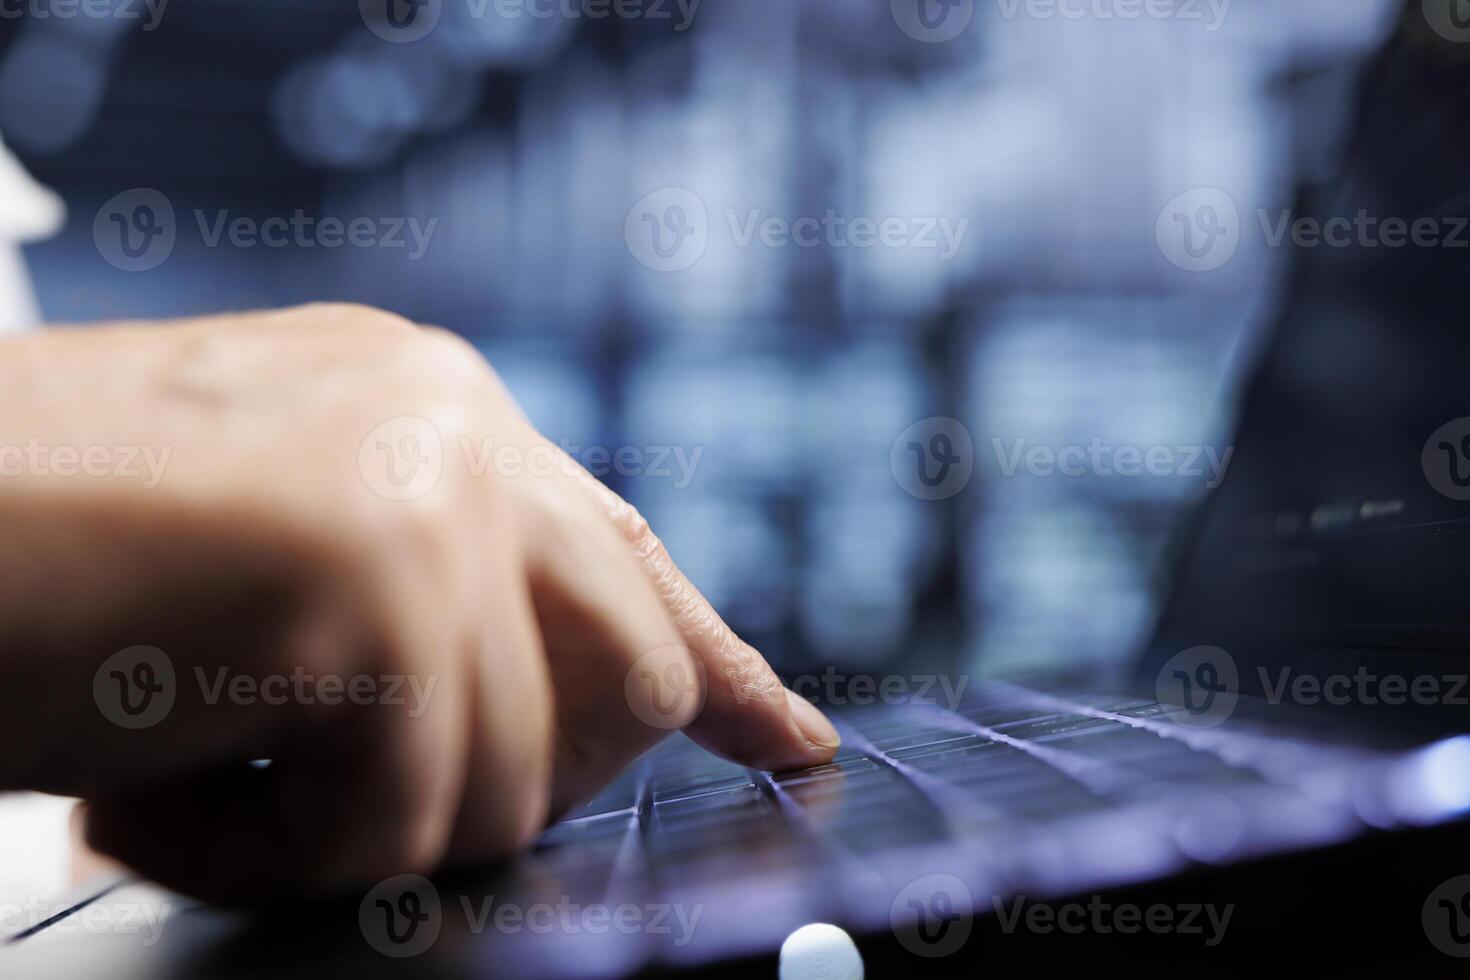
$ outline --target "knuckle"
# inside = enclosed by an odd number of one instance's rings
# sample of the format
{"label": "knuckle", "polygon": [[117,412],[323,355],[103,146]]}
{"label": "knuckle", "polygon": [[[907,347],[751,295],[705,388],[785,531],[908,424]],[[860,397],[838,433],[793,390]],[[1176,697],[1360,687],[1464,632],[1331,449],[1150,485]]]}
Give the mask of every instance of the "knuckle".
{"label": "knuckle", "polygon": [[703,597],[684,577],[677,567],[663,542],[654,531],[649,521],[634,506],[611,494],[616,502],[613,522],[632,549],[635,556],[676,623],[682,629],[704,635],[725,629],[723,621],[715,614]]}
{"label": "knuckle", "polygon": [[405,873],[430,873],[441,864],[447,851],[450,834],[448,821],[419,802],[405,799],[384,799],[389,794],[381,794],[375,803],[373,816],[345,832],[340,830],[322,843],[322,859],[317,869],[329,883],[355,884]]}
{"label": "knuckle", "polygon": [[594,560],[597,544],[605,539],[617,544],[617,539],[591,509],[582,504],[578,498],[568,494],[551,493],[536,496],[529,511],[534,515],[534,525],[529,531],[552,552],[570,556],[586,556],[578,560]]}
{"label": "knuckle", "polygon": [[457,334],[439,327],[418,328],[418,341],[415,348],[417,366],[428,373],[438,384],[448,383],[462,388],[481,387],[495,380],[496,376],[485,357],[474,345]]}
{"label": "knuckle", "polygon": [[[477,828],[476,838],[471,845],[475,854],[491,859],[507,857],[517,853],[534,841],[545,825],[544,808],[536,796],[517,787],[497,795],[498,802],[493,813],[488,814]],[[544,795],[545,789],[538,791]]]}
{"label": "knuckle", "polygon": [[647,519],[638,509],[618,495],[607,491],[609,518],[634,550],[639,559],[644,562],[668,555],[666,550]]}
{"label": "knuckle", "polygon": [[[376,651],[378,656],[396,658],[404,652],[399,648],[406,635],[397,620],[408,592],[434,589],[445,595],[458,586],[457,523],[447,508],[427,503],[408,506],[385,505],[353,510],[329,526],[302,530],[290,552],[295,570],[297,605],[310,625],[327,623],[355,631],[360,652]],[[333,650],[332,637],[319,632],[303,634],[303,649],[312,649],[305,641],[314,641],[317,650]]]}
{"label": "knuckle", "polygon": [[747,704],[762,703],[775,707],[781,706],[785,699],[785,689],[779,678],[765,660],[757,652],[737,640],[735,645],[741,649],[725,658],[722,663],[722,673],[732,695],[737,702]]}
{"label": "knuckle", "polygon": [[431,871],[441,863],[448,847],[451,829],[449,816],[437,808],[430,808],[418,803],[418,810],[404,827],[399,836],[395,853],[389,852],[398,866],[413,871]]}
{"label": "knuckle", "polygon": [[350,323],[354,328],[374,331],[387,335],[414,336],[422,329],[409,320],[395,313],[364,304],[345,302],[321,302],[299,307],[294,311],[312,324],[322,326]]}
{"label": "knuckle", "polygon": [[630,515],[624,522],[624,532],[640,560],[647,561],[661,557],[667,554],[662,542],[644,516],[631,506],[627,508]]}
{"label": "knuckle", "polygon": [[381,568],[383,563],[391,563],[411,572],[425,582],[439,582],[440,586],[448,585],[441,579],[453,566],[458,537],[456,530],[461,509],[454,499],[457,495],[445,493],[433,495],[405,506],[384,506],[375,509],[375,517],[367,528],[360,528],[358,545],[368,552],[368,558]]}

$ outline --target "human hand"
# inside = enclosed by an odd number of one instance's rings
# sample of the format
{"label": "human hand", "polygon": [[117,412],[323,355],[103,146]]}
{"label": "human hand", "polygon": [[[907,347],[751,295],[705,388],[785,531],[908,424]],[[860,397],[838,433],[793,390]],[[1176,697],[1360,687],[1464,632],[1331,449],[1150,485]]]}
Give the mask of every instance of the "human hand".
{"label": "human hand", "polygon": [[[483,359],[461,339],[365,307],[324,305],[275,312],[36,334],[0,343],[0,540],[0,706],[9,734],[0,744],[0,785],[83,796],[91,845],[170,887],[230,903],[321,892],[510,854],[674,728],[739,763],[774,770],[828,762],[837,734],[813,706],[786,691],[759,653],[736,637],[676,567],[640,515],[533,430]],[[514,451],[524,463],[513,476],[462,465],[460,446]],[[167,683],[173,701],[153,724],[126,713]],[[303,697],[298,677],[318,679]]]}

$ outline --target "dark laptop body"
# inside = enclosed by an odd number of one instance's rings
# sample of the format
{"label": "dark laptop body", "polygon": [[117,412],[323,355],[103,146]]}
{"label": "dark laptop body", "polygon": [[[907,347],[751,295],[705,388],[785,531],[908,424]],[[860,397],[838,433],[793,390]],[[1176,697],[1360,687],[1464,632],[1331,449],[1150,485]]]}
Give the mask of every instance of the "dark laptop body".
{"label": "dark laptop body", "polygon": [[[846,746],[832,767],[773,777],[720,763],[680,741],[654,753],[514,865],[438,881],[394,880],[344,902],[230,913],[175,903],[162,940],[153,946],[113,931],[47,937],[60,923],[0,949],[2,975],[96,978],[621,976],[635,973],[774,976],[781,938],[806,922],[835,921],[856,936],[871,976],[1135,974],[1164,968],[1206,977],[1262,970],[1451,974],[1470,949],[1470,840],[1458,820],[1470,807],[1470,689],[1470,420],[1470,289],[1470,171],[1470,47],[1431,29],[1416,0],[1362,83],[1356,139],[1345,172],[1304,192],[1300,216],[1433,219],[1440,243],[1296,248],[1284,311],[1244,393],[1230,476],[1180,536],[1169,603],[1130,681],[988,684],[952,710],[897,705],[839,713]],[[90,904],[141,902],[124,888]]]}

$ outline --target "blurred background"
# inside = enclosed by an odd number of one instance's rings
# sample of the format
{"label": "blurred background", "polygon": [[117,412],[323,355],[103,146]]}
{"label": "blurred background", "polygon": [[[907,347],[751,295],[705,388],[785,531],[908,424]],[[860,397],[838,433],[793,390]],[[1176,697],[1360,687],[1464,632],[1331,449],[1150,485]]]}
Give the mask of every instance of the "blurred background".
{"label": "blurred background", "polygon": [[[54,323],[169,316],[327,300],[356,300],[457,330],[483,348],[539,427],[641,507],[698,587],[788,674],[831,663],[853,671],[952,666],[989,673],[1122,658],[1150,624],[1171,527],[1211,481],[1210,457],[1227,451],[1232,384],[1273,311],[1285,269],[1256,215],[1289,207],[1297,183],[1329,172],[1342,153],[1353,74],[1398,17],[1387,0],[366,0],[3,0],[0,4],[0,135],[38,179],[65,198],[70,216],[60,234],[25,250],[44,317]],[[1093,462],[1072,475],[1015,460],[1033,449],[1164,452],[1171,463],[1132,476]],[[1230,246],[1206,261],[1192,231]]]}

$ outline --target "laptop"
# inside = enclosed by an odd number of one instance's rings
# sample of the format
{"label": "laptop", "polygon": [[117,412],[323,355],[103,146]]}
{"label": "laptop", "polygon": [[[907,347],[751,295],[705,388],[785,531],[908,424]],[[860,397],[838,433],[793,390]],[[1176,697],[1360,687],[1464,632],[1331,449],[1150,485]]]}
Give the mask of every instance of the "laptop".
{"label": "laptop", "polygon": [[[1169,597],[1152,637],[1123,676],[1049,676],[964,685],[964,695],[832,710],[845,744],[830,766],[784,774],[749,771],[707,755],[680,736],[658,748],[511,864],[448,878],[396,877],[344,902],[285,906],[248,915],[202,907],[131,881],[106,883],[58,904],[56,914],[0,947],[0,973],[14,977],[470,977],[772,976],[849,978],[866,975],[1130,975],[1166,967],[1204,976],[1293,967],[1451,974],[1470,953],[1470,686],[1470,337],[1462,292],[1470,278],[1470,43],[1470,25],[1427,17],[1416,0],[1359,86],[1356,133],[1344,172],[1305,190],[1294,218],[1317,222],[1288,228],[1293,268],[1280,317],[1244,390],[1229,476],[1181,531],[1168,569]],[[1196,250],[1219,223],[1181,211]],[[1241,235],[1268,232],[1240,200]]]}

